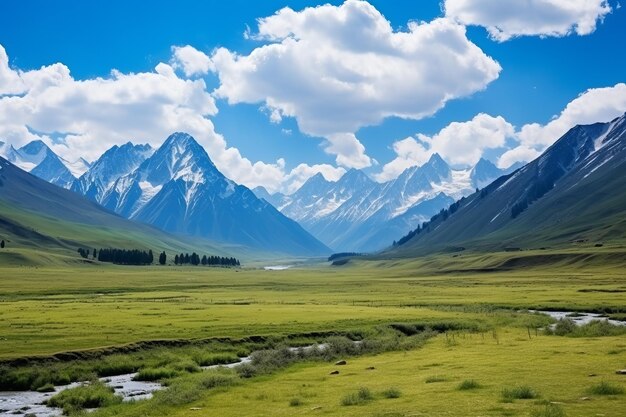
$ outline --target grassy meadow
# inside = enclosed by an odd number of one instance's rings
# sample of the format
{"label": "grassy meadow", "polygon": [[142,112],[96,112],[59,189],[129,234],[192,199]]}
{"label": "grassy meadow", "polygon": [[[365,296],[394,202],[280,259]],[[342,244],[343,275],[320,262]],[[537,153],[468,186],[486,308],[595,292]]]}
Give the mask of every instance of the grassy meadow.
{"label": "grassy meadow", "polygon": [[[62,373],[69,381],[116,371],[141,372],[149,378],[165,381],[171,386],[148,401],[121,405],[107,398],[97,415],[198,415],[199,410],[210,410],[224,416],[255,415],[487,416],[626,416],[626,378],[614,372],[626,367],[626,333],[585,333],[567,336],[549,335],[539,329],[551,322],[547,317],[525,313],[526,309],[542,309],[604,312],[617,315],[626,314],[626,252],[620,247],[587,248],[577,247],[560,250],[483,254],[446,254],[411,260],[354,260],[341,268],[320,264],[280,271],[187,267],[126,267],[107,265],[54,263],[29,267],[0,266],[0,362],[0,371],[40,387]],[[331,334],[374,341],[360,352],[336,351],[336,355],[289,361],[244,374],[226,370],[219,378],[197,369],[201,365],[226,362],[255,350],[325,341]],[[426,329],[439,330],[418,341],[411,341]],[[601,396],[603,382],[619,393]],[[340,356],[349,362],[344,366],[333,365]],[[41,359],[57,354],[53,361]]]}

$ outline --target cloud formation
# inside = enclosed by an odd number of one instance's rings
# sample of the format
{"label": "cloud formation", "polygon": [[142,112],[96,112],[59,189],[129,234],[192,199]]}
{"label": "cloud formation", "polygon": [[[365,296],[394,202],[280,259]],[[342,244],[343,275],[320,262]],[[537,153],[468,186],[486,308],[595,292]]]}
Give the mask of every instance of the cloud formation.
{"label": "cloud formation", "polygon": [[216,50],[212,59],[221,84],[215,91],[215,97],[227,99],[229,103],[257,103],[269,109],[273,121],[278,122],[284,117],[295,117],[302,133],[327,139],[326,151],[336,156],[338,164],[348,167],[365,167],[372,163],[354,134],[362,127],[378,124],[386,118],[394,116],[409,119],[419,119],[433,114],[452,99],[468,96],[483,89],[500,75],[501,66],[467,38],[464,26],[443,18],[426,23],[409,22],[407,31],[395,31],[381,13],[366,1],[348,0],[340,6],[325,5],[297,11],[287,8],[258,21],[258,32],[249,36],[264,43],[247,55],[241,55],[223,48]]}
{"label": "cloud formation", "polygon": [[200,75],[206,75],[210,71],[215,70],[212,61],[209,56],[189,45],[184,46],[172,46],[172,55],[171,65],[176,69],[180,69],[184,72],[185,76],[190,77]]}
{"label": "cloud formation", "polygon": [[607,14],[611,12],[611,8],[607,0],[508,0],[504,1],[484,0],[444,0],[444,7],[446,16],[452,18],[465,25],[475,25],[485,27],[493,39],[501,42],[520,36],[562,37],[574,33],[581,35],[587,35],[595,31],[598,21],[602,21]]}
{"label": "cloud formation", "polygon": [[551,121],[543,125],[538,123],[527,124],[517,129],[500,115],[496,117],[485,114],[478,114],[472,120],[465,122],[452,122],[437,133],[431,136],[420,134],[397,141],[392,145],[396,156],[392,161],[384,165],[381,171],[375,175],[376,180],[384,182],[395,178],[408,168],[421,165],[427,161],[433,153],[439,153],[448,163],[467,166],[475,164],[483,155],[486,150],[505,150],[498,159],[497,164],[500,168],[507,168],[518,162],[529,162],[539,156],[550,146],[575,126],[610,121],[626,113],[626,83],[619,83],[614,86],[587,90],[566,105],[559,115],[554,116]]}
{"label": "cloud formation", "polygon": [[574,126],[599,122],[607,122],[626,113],[626,84],[619,83],[611,87],[589,89],[567,104],[560,114],[553,117],[551,121],[544,125],[537,123],[526,124],[515,134],[519,145],[503,154],[498,162],[498,166],[505,167],[519,161],[527,161],[539,155]]}
{"label": "cloud formation", "polygon": [[[251,187],[262,185],[274,192],[288,187],[292,178],[297,181],[308,174],[333,171],[328,166],[298,167],[292,172],[286,170],[285,161],[281,159],[273,163],[254,162],[242,156],[238,149],[228,146],[223,136],[216,132],[210,117],[219,111],[203,79],[187,79],[179,77],[171,65],[160,63],[152,71],[125,74],[115,70],[107,77],[79,80],[73,78],[68,67],[60,63],[52,64],[29,72],[8,67],[9,58],[0,44],[0,139],[17,147],[40,138],[65,160],[76,161],[80,156],[93,161],[111,146],[129,141],[159,146],[167,136],[176,131],[189,132],[204,146],[216,165],[223,173],[237,182]],[[190,59],[189,48],[174,49],[174,62],[184,63],[183,72],[193,74],[204,70]]]}
{"label": "cloud formation", "polygon": [[10,68],[9,63],[9,59],[5,49],[1,44],[0,46],[0,97],[4,95],[19,94],[24,92],[25,87],[17,72]]}
{"label": "cloud formation", "polygon": [[430,136],[418,133],[415,138],[410,137],[394,143],[393,148],[396,154],[396,158],[384,166],[381,172],[376,176],[377,180],[383,182],[397,177],[401,172],[410,167],[421,165],[427,161],[433,153],[437,153],[449,163],[453,165],[475,165],[487,149],[495,149],[504,147],[508,138],[513,138],[515,134],[514,126],[509,123],[501,116],[494,117],[481,112],[471,120],[464,122],[454,122],[441,129],[437,134]]}
{"label": "cloud formation", "polygon": [[290,194],[296,191],[311,177],[320,172],[328,181],[338,181],[346,172],[345,168],[324,164],[316,164],[314,165],[300,164],[290,171],[285,178],[285,186],[282,190],[285,194]]}

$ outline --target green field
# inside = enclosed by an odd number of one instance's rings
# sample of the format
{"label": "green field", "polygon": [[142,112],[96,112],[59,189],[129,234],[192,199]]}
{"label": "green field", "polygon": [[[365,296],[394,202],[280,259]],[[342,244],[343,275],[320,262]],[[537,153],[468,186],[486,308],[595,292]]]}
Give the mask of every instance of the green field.
{"label": "green field", "polygon": [[[219,415],[323,415],[510,416],[550,415],[585,416],[593,415],[626,416],[626,395],[594,395],[588,390],[603,381],[626,389],[626,377],[614,374],[617,369],[626,368],[626,333],[578,337],[546,335],[540,328],[549,321],[544,317],[523,312],[530,308],[626,314],[626,253],[621,247],[576,247],[557,251],[533,251],[510,253],[439,255],[411,260],[354,260],[339,268],[321,264],[280,271],[186,267],[127,267],[57,263],[43,267],[0,266],[0,358],[5,361],[29,357],[19,365],[3,366],[3,373],[33,369],[35,358],[73,351],[85,360],[38,362],[37,369],[91,371],[107,361],[136,362],[134,369],[175,368],[201,354],[240,354],[285,343],[293,345],[322,341],[331,334],[344,334],[354,338],[405,339],[389,326],[443,329],[447,331],[416,345],[401,344],[348,357],[348,365],[336,368],[332,359],[299,362],[248,378],[236,378],[236,383],[187,395],[176,395],[184,402],[166,401],[160,395],[151,401],[105,407],[94,415],[197,415],[195,408],[214,411]],[[537,394],[535,398],[506,401],[501,391],[527,385]],[[176,372],[171,390],[189,393],[196,374]],[[370,396],[354,405],[342,405],[351,394],[356,398],[359,387],[368,388]],[[480,388],[469,390],[456,389],[464,380],[475,380]],[[442,381],[425,383],[431,377]],[[337,368],[340,375],[328,375]]]}

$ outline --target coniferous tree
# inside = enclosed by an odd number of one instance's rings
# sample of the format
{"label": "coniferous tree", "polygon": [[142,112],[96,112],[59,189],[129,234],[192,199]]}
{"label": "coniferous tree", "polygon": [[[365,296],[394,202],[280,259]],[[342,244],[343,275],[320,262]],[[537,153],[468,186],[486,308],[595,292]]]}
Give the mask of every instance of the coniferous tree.
{"label": "coniferous tree", "polygon": [[96,259],[97,257],[97,251],[94,247],[93,252],[93,259]]}
{"label": "coniferous tree", "polygon": [[[129,250],[123,249],[100,249],[98,252],[98,260],[102,262],[109,262],[126,265],[145,265],[153,263],[153,258],[148,250],[148,252],[136,249]],[[86,250],[86,254],[88,255],[90,251]]]}
{"label": "coniferous tree", "polygon": [[179,256],[180,255],[176,254],[174,260],[175,265],[178,265],[179,263]]}
{"label": "coniferous tree", "polygon": [[165,265],[167,260],[167,256],[164,250],[159,256],[159,264],[161,265]]}
{"label": "coniferous tree", "polygon": [[1,249],[5,248],[5,242],[6,241],[2,240],[0,242],[0,248],[3,248]]}

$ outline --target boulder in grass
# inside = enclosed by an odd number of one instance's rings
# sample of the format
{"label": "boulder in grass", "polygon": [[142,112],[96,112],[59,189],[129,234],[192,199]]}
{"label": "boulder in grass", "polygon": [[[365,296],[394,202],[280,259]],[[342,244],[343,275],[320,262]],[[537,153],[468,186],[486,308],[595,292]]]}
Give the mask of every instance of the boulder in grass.
{"label": "boulder in grass", "polygon": [[338,361],[334,364],[337,366],[347,365],[347,362],[345,360],[341,360],[339,361]]}

